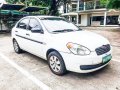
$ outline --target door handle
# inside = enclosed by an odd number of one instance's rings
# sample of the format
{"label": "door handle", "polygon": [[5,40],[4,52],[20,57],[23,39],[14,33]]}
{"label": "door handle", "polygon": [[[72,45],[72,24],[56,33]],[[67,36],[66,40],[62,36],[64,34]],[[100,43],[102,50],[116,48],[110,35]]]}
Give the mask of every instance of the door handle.
{"label": "door handle", "polygon": [[30,34],[25,34],[28,36],[30,36]]}
{"label": "door handle", "polygon": [[14,31],[17,32],[19,31]]}

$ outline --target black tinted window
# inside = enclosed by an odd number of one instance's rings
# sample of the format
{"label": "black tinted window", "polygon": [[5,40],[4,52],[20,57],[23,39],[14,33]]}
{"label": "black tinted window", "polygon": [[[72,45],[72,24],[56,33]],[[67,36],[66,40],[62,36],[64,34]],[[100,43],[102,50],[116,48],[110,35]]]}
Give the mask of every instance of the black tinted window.
{"label": "black tinted window", "polygon": [[28,26],[28,29],[33,31],[34,30],[41,30],[41,28],[40,24],[36,19],[32,18],[31,18]]}
{"label": "black tinted window", "polygon": [[19,22],[17,27],[19,28],[26,29],[27,29],[27,26],[29,22],[29,20],[30,19],[26,18],[24,19]]}

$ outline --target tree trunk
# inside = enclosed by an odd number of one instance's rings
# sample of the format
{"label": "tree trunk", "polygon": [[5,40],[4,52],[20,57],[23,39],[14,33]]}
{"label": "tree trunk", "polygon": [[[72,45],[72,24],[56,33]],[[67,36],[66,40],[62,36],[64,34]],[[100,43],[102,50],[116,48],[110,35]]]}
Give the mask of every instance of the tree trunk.
{"label": "tree trunk", "polygon": [[56,0],[52,0],[51,2],[51,6],[49,11],[49,15],[55,15],[53,16],[57,15],[58,9]]}

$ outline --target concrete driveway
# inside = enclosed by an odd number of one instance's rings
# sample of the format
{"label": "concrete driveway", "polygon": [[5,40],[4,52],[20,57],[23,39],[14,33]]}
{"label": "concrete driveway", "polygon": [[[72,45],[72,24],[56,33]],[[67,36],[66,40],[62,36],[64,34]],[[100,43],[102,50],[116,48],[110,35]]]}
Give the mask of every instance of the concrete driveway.
{"label": "concrete driveway", "polygon": [[0,90],[39,90],[43,89],[45,90],[49,89],[56,90],[120,90],[120,32],[104,31],[99,31],[93,30],[92,32],[98,33],[109,39],[113,47],[113,58],[109,64],[109,65],[102,69],[98,71],[92,73],[86,74],[82,74],[71,72],[67,72],[69,73],[63,76],[57,76],[52,73],[49,68],[46,61],[43,60],[31,54],[26,52],[21,54],[16,54],[13,49],[11,39],[9,33],[8,35],[0,34]]}

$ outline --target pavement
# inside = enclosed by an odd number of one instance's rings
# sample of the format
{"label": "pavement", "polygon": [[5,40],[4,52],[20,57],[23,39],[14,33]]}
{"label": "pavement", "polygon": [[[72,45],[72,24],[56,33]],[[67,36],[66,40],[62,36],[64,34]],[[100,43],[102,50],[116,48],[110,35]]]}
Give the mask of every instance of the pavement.
{"label": "pavement", "polygon": [[29,53],[26,52],[21,54],[17,54],[14,52],[12,44],[10,35],[8,34],[0,34],[0,90],[40,90],[44,89],[45,90],[49,89],[54,90],[120,90],[120,37],[120,32],[118,31],[110,31],[104,30],[106,31],[96,30],[89,30],[91,31],[100,34],[109,39],[113,47],[113,58],[109,64],[104,68],[98,71],[92,73],[84,74],[76,73],[72,72],[68,72],[66,75],[62,76],[58,76],[53,74],[50,70],[48,66],[46,61]]}

